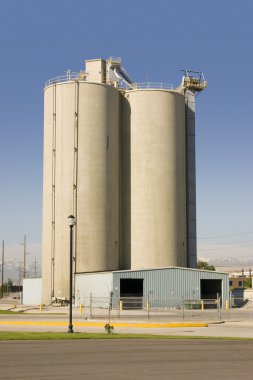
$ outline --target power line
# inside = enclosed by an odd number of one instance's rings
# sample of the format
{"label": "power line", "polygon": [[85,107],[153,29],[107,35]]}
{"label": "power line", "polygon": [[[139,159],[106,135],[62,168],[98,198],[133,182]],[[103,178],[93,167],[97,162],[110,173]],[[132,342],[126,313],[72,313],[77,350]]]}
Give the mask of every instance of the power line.
{"label": "power line", "polygon": [[[251,240],[242,240],[230,242],[231,241],[227,242],[221,242],[215,244],[218,244],[224,245],[233,244],[241,243],[252,242],[253,240],[253,239],[249,239]],[[216,243],[211,243],[214,244]]]}
{"label": "power line", "polygon": [[233,249],[237,248],[238,250],[238,248],[251,247],[253,246],[253,244],[244,246],[230,247],[219,248],[201,249],[197,250],[200,252],[202,251],[203,252],[212,250],[212,251],[214,250],[215,251],[230,249],[230,250]]}
{"label": "power line", "polygon": [[197,239],[205,239],[218,238],[223,237],[236,236],[243,235],[252,234],[253,232],[252,230],[252,232],[238,233],[223,235],[210,236],[206,237],[200,237]]}

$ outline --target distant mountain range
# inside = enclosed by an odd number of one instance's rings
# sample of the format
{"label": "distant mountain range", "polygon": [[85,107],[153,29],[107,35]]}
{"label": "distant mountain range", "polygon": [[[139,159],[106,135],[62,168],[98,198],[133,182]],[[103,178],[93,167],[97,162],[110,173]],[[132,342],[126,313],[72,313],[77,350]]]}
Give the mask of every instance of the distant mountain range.
{"label": "distant mountain range", "polygon": [[202,260],[203,261],[208,262],[208,264],[216,266],[233,267],[244,266],[248,266],[252,265],[253,267],[253,258],[251,259],[240,259],[231,257],[227,257],[215,258],[211,259],[203,257],[199,257],[198,260]]}
{"label": "distant mountain range", "polygon": [[[198,259],[206,262],[211,265],[213,265],[216,267],[239,267],[243,268],[251,265],[253,270],[253,259],[241,259],[230,257],[212,258],[212,259],[204,257],[198,257]],[[18,260],[14,259],[10,259],[5,261],[4,270],[4,281],[6,281],[10,278],[15,284],[19,284],[19,270],[20,272],[20,280],[22,283],[23,273],[23,262],[19,262]],[[28,262],[26,266],[26,277],[35,277],[35,267],[34,263],[30,263]],[[36,277],[41,276],[41,264],[39,261],[36,266]],[[1,261],[0,266],[1,267]],[[1,268],[0,269],[1,274]]]}

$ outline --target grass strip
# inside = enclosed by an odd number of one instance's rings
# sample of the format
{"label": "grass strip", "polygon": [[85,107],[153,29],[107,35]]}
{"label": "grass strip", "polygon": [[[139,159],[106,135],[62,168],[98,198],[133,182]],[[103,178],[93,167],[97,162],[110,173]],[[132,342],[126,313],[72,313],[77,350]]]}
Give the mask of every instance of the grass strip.
{"label": "grass strip", "polygon": [[0,314],[18,314],[21,312],[16,312],[9,310],[0,310]]}
{"label": "grass strip", "polygon": [[100,333],[75,333],[71,334],[63,332],[16,332],[2,331],[0,334],[0,340],[51,340],[74,339],[161,339],[165,340],[180,339],[187,340],[191,339],[196,340],[253,340],[253,338],[227,337],[203,336],[187,336],[165,335],[143,334],[120,334],[112,333],[114,334]]}

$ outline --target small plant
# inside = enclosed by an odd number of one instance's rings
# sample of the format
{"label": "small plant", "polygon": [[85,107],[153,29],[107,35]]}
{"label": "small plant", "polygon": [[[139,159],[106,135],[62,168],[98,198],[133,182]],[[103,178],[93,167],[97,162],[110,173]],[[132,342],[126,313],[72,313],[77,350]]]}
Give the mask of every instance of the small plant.
{"label": "small plant", "polygon": [[109,334],[111,334],[113,332],[114,328],[115,327],[109,324],[111,323],[107,323],[106,325],[105,323],[104,329],[105,327],[105,331]]}

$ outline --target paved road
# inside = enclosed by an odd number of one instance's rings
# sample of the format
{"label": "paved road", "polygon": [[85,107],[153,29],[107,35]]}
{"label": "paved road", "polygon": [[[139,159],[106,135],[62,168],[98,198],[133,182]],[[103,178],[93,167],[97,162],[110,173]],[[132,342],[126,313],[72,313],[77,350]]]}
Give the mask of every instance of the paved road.
{"label": "paved road", "polygon": [[205,378],[205,380],[222,379],[252,378],[253,364],[252,358],[253,342],[247,341],[180,341],[142,340],[118,341],[93,340],[87,341],[9,341],[0,343],[0,379],[46,380],[51,379],[58,380],[71,379],[75,380],[84,379],[94,380],[133,379],[192,379],[196,380]]}

